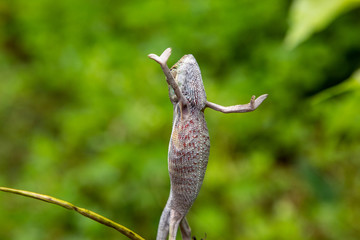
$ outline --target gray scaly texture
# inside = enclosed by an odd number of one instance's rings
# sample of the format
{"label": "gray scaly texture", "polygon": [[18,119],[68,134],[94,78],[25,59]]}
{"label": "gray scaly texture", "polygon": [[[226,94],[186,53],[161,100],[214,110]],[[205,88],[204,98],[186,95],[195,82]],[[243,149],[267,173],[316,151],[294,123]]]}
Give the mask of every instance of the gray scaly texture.
{"label": "gray scaly texture", "polygon": [[169,89],[169,96],[173,106],[173,127],[169,145],[168,160],[168,167],[171,184],[170,194],[166,205],[161,216],[157,236],[157,240],[166,240],[169,235],[169,240],[176,240],[177,229],[180,227],[183,240],[191,240],[191,230],[185,217],[198,195],[203,181],[207,166],[210,147],[210,143],[208,131],[204,115],[204,109],[207,107],[223,113],[236,113],[251,112],[258,108],[268,95],[264,94],[256,98],[252,96],[250,102],[246,104],[229,106],[223,106],[207,101],[200,70],[195,58],[191,55],[186,55],[179,60],[170,70],[166,63],[171,53],[171,49],[167,48],[160,56],[153,54],[149,54],[149,57],[159,63],[166,77]]}
{"label": "gray scaly texture", "polygon": [[186,221],[185,216],[191,207],[198,195],[203,181],[207,166],[210,147],[210,143],[208,131],[203,111],[206,104],[206,95],[199,67],[195,59],[192,55],[185,55],[170,69],[171,73],[185,98],[189,103],[185,105],[179,101],[172,88],[169,85],[169,95],[174,108],[173,119],[173,127],[169,145],[168,160],[168,167],[171,185],[170,195],[160,221],[157,240],[162,240],[166,239],[168,235],[168,231],[162,231],[170,228],[170,239],[175,236],[179,224],[184,239],[190,239],[191,232]]}

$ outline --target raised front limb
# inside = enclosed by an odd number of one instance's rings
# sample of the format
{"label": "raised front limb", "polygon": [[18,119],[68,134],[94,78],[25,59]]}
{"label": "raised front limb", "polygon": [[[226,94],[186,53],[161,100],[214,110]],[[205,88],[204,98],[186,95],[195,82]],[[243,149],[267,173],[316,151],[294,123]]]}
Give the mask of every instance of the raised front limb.
{"label": "raised front limb", "polygon": [[187,105],[188,101],[186,99],[183,95],[181,91],[175,81],[167,65],[167,61],[169,58],[171,54],[171,48],[167,48],[160,56],[160,57],[155,54],[149,54],[148,57],[154,60],[158,63],[159,63],[166,77],[167,82],[173,89],[179,101],[183,103],[183,105]]}
{"label": "raised front limb", "polygon": [[251,100],[248,104],[240,105],[227,106],[223,106],[207,101],[206,103],[206,107],[208,107],[214,110],[219,111],[223,113],[238,113],[249,112],[253,111],[267,98],[268,94],[265,94],[255,99],[255,96],[252,96]]}

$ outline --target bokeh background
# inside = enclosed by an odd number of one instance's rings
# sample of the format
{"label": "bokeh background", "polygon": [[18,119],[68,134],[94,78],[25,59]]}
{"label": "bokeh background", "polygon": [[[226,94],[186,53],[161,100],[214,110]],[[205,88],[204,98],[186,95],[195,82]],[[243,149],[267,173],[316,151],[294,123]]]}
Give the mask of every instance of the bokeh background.
{"label": "bokeh background", "polygon": [[[208,100],[223,105],[247,103],[252,95],[269,94],[268,99],[253,113],[228,115],[210,110],[205,111],[212,145],[208,168],[200,195],[188,215],[189,223],[198,239],[207,235],[207,239],[232,239],[251,240],[268,239],[351,240],[360,239],[360,115],[359,111],[360,93],[360,4],[358,0],[312,0],[166,1],[64,0],[60,1],[38,0],[0,1],[0,185],[48,194],[97,212],[128,227],[147,239],[155,239],[158,222],[169,193],[169,181],[167,169],[167,150],[172,121],[172,106],[168,98],[167,86],[160,67],[146,56],[150,53],[160,54],[167,47],[174,49],[168,65],[174,64],[184,54],[192,53],[200,65]],[[0,192],[0,239],[28,240],[33,239],[126,239],[123,235],[73,212],[43,202]]]}

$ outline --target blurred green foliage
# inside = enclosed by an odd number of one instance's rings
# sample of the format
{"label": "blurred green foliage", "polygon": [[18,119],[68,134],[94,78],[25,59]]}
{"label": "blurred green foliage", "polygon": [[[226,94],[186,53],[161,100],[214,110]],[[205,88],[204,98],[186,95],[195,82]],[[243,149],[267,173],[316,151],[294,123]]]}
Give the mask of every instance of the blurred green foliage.
{"label": "blurred green foliage", "polygon": [[[48,194],[100,213],[130,228],[147,239],[154,239],[160,215],[168,196],[167,149],[171,129],[172,111],[163,74],[157,64],[146,57],[150,53],[160,54],[167,47],[174,48],[169,64],[173,64],[184,54],[192,53],[200,65],[209,100],[224,105],[247,103],[252,95],[268,93],[269,97],[255,113],[226,115],[210,110],[205,111],[212,145],[207,173],[202,190],[188,216],[194,235],[201,237],[206,233],[209,239],[233,239],[250,240],[269,239],[354,240],[360,238],[360,174],[359,74],[354,72],[360,67],[360,12],[357,8],[338,14],[322,13],[322,7],[310,6],[308,11],[318,12],[291,23],[289,30],[304,27],[295,25],[313,19],[286,44],[284,40],[288,33],[288,19],[295,19],[296,6],[285,0],[241,1],[92,1],[6,0],[0,2],[0,185]],[[0,197],[0,239],[28,240],[33,239],[126,239],[117,232],[72,212],[37,201],[2,193]],[[301,44],[313,32],[320,30],[315,24],[324,14],[327,18],[320,31]],[[288,44],[297,47],[289,51]]]}
{"label": "blurred green foliage", "polygon": [[360,5],[360,0],[294,0],[292,7],[290,10],[290,29],[285,41],[289,47],[294,47],[311,36],[312,33],[323,29],[328,26],[330,22],[334,20],[337,16],[344,12],[348,11]]}

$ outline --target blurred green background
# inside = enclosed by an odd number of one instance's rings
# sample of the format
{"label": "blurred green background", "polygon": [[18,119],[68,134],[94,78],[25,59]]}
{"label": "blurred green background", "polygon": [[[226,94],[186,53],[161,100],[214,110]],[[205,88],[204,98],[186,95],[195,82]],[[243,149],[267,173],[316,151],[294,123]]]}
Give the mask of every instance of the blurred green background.
{"label": "blurred green background", "polygon": [[[48,194],[102,214],[128,227],[147,239],[155,239],[158,222],[169,193],[169,181],[167,169],[167,148],[171,131],[172,109],[164,77],[158,64],[146,57],[150,53],[160,54],[166,47],[172,47],[173,53],[168,64],[172,65],[184,54],[192,53],[200,65],[208,100],[223,105],[247,103],[252,95],[269,94],[269,98],[254,113],[226,115],[207,109],[206,116],[212,145],[208,168],[200,195],[187,216],[194,233],[199,239],[207,234],[207,239],[236,239],[247,240],[272,239],[351,240],[360,239],[360,112],[360,71],[356,72],[360,65],[360,12],[358,0],[313,0],[166,1],[64,0],[60,1],[38,0],[0,0],[0,185]],[[35,200],[0,192],[0,239],[28,240],[33,239],[126,239],[123,235],[71,211]]]}

